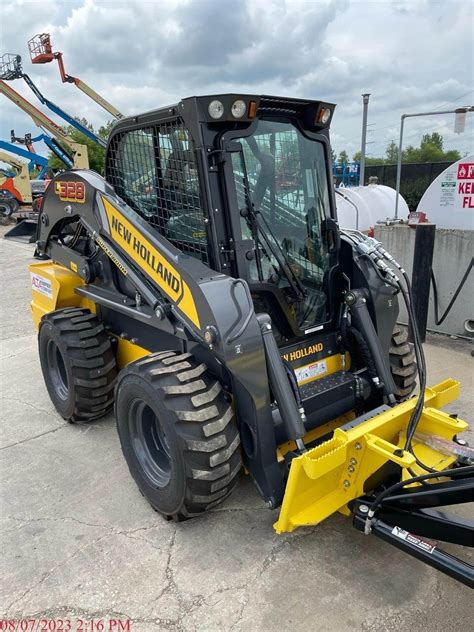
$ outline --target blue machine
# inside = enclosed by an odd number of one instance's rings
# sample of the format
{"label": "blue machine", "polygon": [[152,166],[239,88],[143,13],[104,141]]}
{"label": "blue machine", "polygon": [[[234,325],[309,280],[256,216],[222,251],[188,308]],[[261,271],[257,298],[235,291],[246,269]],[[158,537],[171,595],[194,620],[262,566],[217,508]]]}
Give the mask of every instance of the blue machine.
{"label": "blue machine", "polygon": [[345,163],[333,162],[333,176],[336,181],[336,186],[352,187],[359,185],[360,171],[360,162],[351,162]]}
{"label": "blue machine", "polygon": [[22,73],[23,78],[42,104],[46,105],[48,108],[59,116],[69,124],[84,134],[89,138],[104,148],[106,147],[106,142],[85,126],[83,125],[72,116],[67,113],[43,95],[27,74]]}
{"label": "blue machine", "polygon": [[29,172],[33,171],[37,166],[40,170],[37,180],[38,179],[45,180],[48,169],[48,159],[45,157],[29,151],[11,143],[0,140],[0,148],[24,158],[29,161]]}
{"label": "blue machine", "polygon": [[66,151],[63,148],[54,138],[44,132],[37,136],[32,138],[31,134],[26,134],[23,138],[15,136],[14,130],[11,130],[11,143],[18,143],[25,146],[29,149],[35,142],[44,142],[49,149],[61,160],[68,169],[72,169],[74,165],[72,156]]}

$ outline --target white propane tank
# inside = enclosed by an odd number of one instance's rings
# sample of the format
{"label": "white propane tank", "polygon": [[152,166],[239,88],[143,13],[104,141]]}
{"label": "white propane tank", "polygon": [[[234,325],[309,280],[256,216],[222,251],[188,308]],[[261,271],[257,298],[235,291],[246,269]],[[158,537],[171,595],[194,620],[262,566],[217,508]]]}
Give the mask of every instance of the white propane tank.
{"label": "white propane tank", "polygon": [[[396,193],[395,189],[384,185],[372,184],[367,186],[349,187],[341,187],[336,189],[336,202],[338,221],[341,228],[349,228],[367,231],[379,221],[383,221],[394,216]],[[399,194],[399,218],[407,219],[409,212],[409,208],[403,197]]]}
{"label": "white propane tank", "polygon": [[435,224],[437,228],[469,230],[474,230],[474,155],[469,155],[451,165],[436,178],[426,190],[417,207],[417,211],[425,213],[429,221]]}

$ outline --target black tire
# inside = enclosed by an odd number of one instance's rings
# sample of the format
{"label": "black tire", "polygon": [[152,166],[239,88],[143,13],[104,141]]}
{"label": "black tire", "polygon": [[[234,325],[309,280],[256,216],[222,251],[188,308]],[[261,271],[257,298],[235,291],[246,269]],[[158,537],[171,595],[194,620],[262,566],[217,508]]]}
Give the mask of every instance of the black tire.
{"label": "black tire", "polygon": [[20,206],[20,205],[19,201],[15,198],[15,199],[10,200],[11,210],[11,214],[15,213],[19,210]]}
{"label": "black tire", "polygon": [[41,196],[39,197],[38,197],[33,200],[32,207],[33,211],[39,213],[41,209],[43,200],[43,197]]}
{"label": "black tire", "polygon": [[398,401],[404,401],[412,394],[416,387],[417,379],[417,367],[413,345],[408,342],[408,333],[406,329],[396,324],[392,336],[390,350],[390,366],[392,374],[397,390],[395,394]]}
{"label": "black tire", "polygon": [[115,410],[118,431],[124,455],[132,475],[140,490],[155,510],[170,519],[183,520],[200,514],[225,500],[236,485],[241,467],[240,439],[232,408],[219,383],[209,373],[205,364],[198,364],[190,353],[178,354],[173,351],[152,354],[129,365],[120,372],[116,385]]}
{"label": "black tire", "polygon": [[11,217],[15,209],[14,208],[14,203],[13,205],[14,200],[10,200],[12,201],[4,201],[0,202],[0,214],[4,217],[8,218]]}
{"label": "black tire", "polygon": [[41,366],[46,386],[54,406],[64,419],[77,424],[87,423],[106,414],[113,407],[114,390],[117,372],[115,358],[111,343],[103,325],[98,318],[87,309],[75,308],[67,308],[48,313],[41,319],[38,340]]}

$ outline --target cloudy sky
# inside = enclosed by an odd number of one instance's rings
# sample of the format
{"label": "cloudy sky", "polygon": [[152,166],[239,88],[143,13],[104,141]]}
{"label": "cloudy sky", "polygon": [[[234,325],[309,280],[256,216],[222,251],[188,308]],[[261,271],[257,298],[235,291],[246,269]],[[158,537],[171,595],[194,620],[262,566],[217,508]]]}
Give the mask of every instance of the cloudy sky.
{"label": "cloudy sky", "polygon": [[[324,0],[300,1],[270,0],[173,0],[109,2],[99,0],[37,1],[9,0],[0,7],[1,52],[22,54],[24,67],[45,94],[74,115],[84,116],[98,127],[111,117],[72,85],[61,84],[56,64],[30,65],[26,41],[37,33],[50,32],[55,49],[63,52],[67,71],[82,78],[125,113],[135,113],[166,105],[193,94],[240,92],[289,95],[332,101],[338,105],[332,128],[332,144],[337,152],[345,148],[351,157],[360,147],[362,92],[370,92],[368,155],[381,156],[389,140],[398,138],[401,113],[449,109],[474,102],[473,49],[473,3],[468,0]],[[418,144],[423,133],[437,130],[444,135],[446,148],[458,148],[463,153],[473,150],[474,114],[469,115],[465,135],[453,134],[453,115],[439,115],[407,122],[406,143]],[[0,139],[8,139],[12,127],[19,134],[36,131],[28,117],[0,95]],[[37,104],[24,82],[15,80],[14,87]]]}

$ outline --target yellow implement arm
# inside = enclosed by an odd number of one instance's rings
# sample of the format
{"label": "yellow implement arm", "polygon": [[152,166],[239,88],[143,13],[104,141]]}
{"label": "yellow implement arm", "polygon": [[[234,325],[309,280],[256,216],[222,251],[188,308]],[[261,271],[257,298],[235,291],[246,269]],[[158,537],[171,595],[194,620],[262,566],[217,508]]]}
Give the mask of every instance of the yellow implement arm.
{"label": "yellow implement arm", "polygon": [[[366,481],[386,463],[393,462],[402,468],[403,478],[411,478],[408,468],[417,475],[425,472],[416,465],[414,456],[403,449],[406,429],[412,412],[416,404],[415,397],[392,408],[388,408],[365,420],[354,420],[335,430],[332,438],[292,460],[288,481],[279,518],[274,527],[278,533],[293,531],[296,527],[315,525],[336,512],[348,513],[347,503],[365,494]],[[468,424],[437,409],[458,397],[460,384],[452,378],[425,390],[425,405],[418,427],[420,433],[433,434],[449,440],[468,428]],[[445,470],[455,461],[455,456],[447,456],[426,445],[413,441],[413,448],[418,458],[424,463],[437,470]]]}

